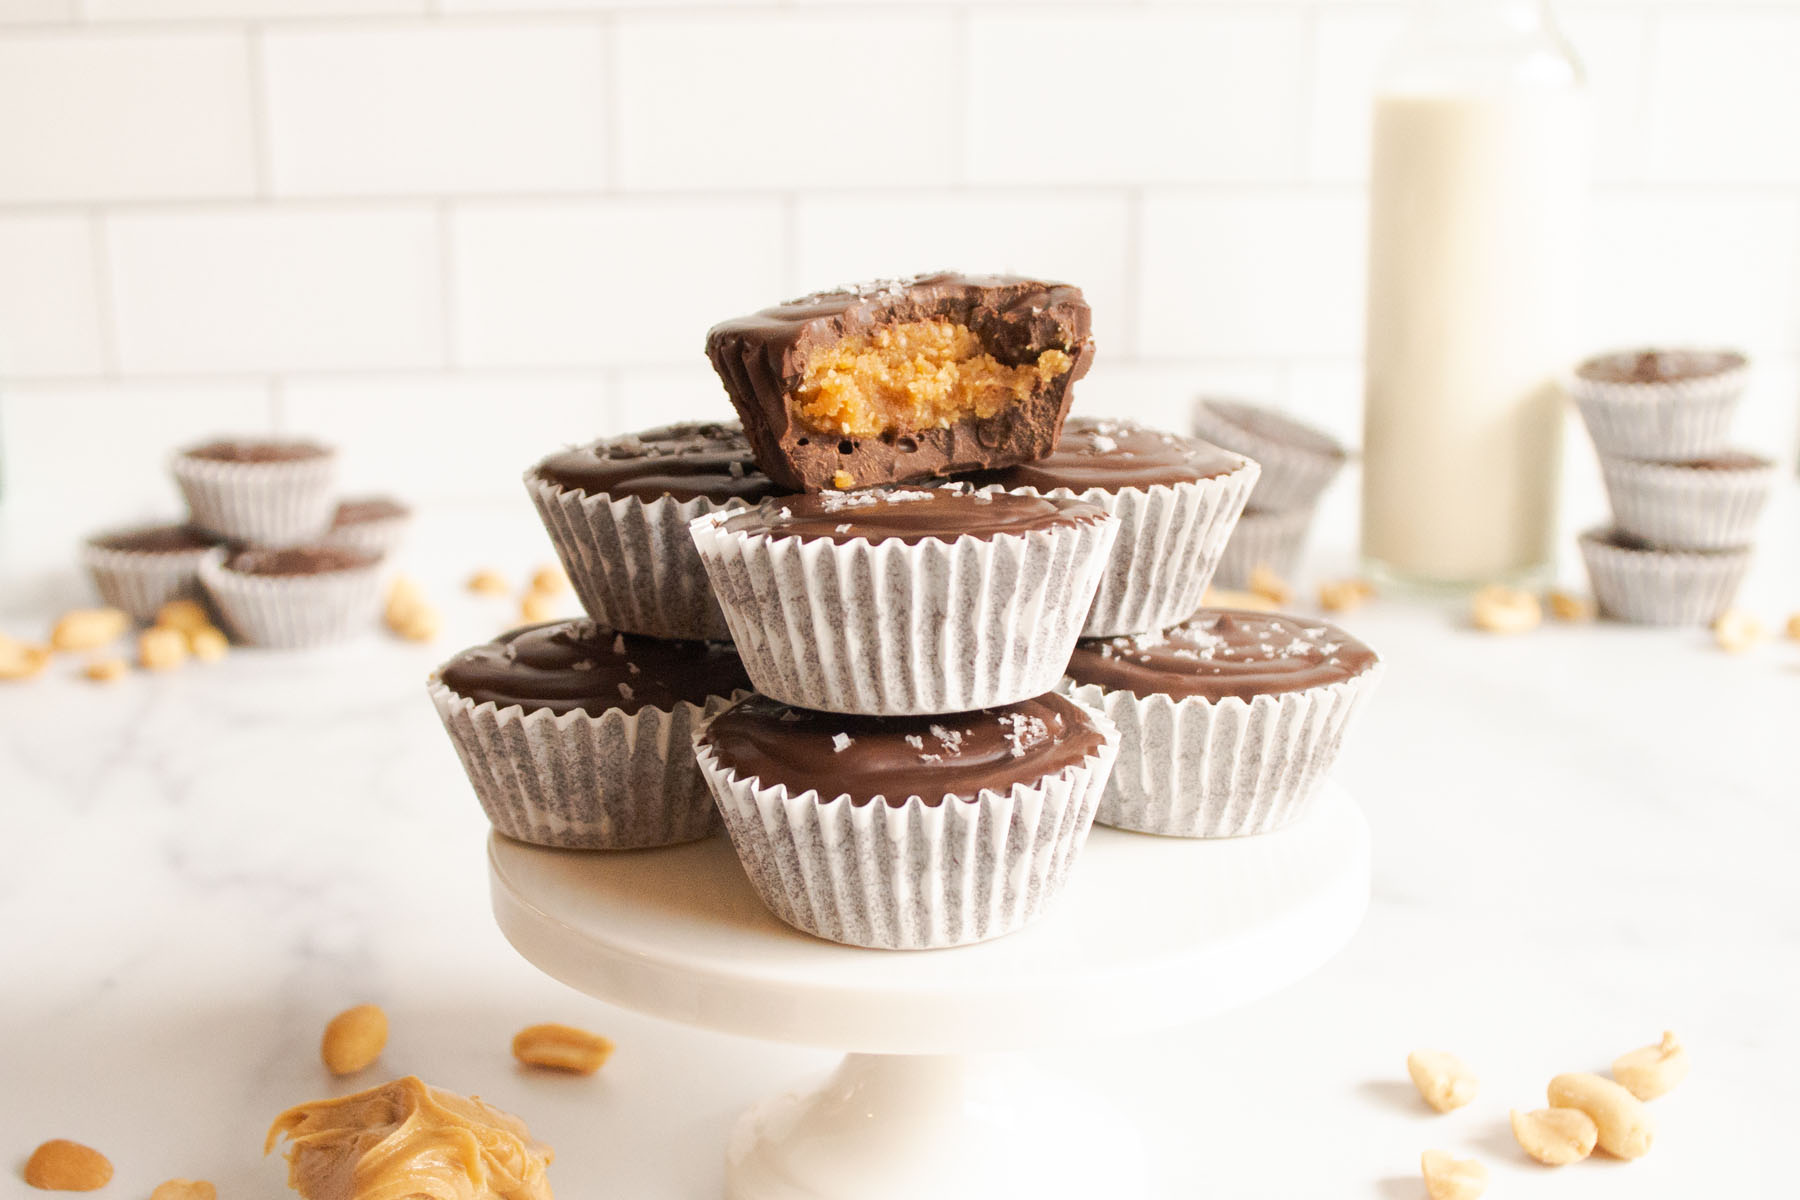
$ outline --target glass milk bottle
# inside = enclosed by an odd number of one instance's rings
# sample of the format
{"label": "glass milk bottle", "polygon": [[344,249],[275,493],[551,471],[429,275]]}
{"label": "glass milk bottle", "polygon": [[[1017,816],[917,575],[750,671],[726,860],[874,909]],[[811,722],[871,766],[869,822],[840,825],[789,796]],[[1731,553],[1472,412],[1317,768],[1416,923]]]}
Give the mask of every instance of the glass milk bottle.
{"label": "glass milk bottle", "polygon": [[1400,583],[1458,586],[1538,576],[1552,559],[1563,403],[1557,376],[1570,364],[1587,156],[1585,85],[1581,67],[1553,24],[1547,0],[1423,0],[1377,82],[1374,110],[1366,348],[1362,550],[1374,573]]}

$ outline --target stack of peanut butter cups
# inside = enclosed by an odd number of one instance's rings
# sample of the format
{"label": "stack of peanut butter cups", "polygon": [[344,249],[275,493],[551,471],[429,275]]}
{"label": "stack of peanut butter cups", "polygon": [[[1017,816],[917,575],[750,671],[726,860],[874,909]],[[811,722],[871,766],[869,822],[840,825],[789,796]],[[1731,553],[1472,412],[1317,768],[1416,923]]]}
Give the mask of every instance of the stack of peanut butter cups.
{"label": "stack of peanut butter cups", "polygon": [[1747,381],[1748,361],[1734,350],[1631,350],[1597,356],[1579,365],[1571,388],[1597,451],[1612,510],[1612,526],[1584,531],[1579,542],[1600,611],[1617,620],[1650,625],[1703,625],[1713,622],[1730,606],[1751,560],[1756,525],[1775,479],[1774,461],[1732,446],[1730,427]]}

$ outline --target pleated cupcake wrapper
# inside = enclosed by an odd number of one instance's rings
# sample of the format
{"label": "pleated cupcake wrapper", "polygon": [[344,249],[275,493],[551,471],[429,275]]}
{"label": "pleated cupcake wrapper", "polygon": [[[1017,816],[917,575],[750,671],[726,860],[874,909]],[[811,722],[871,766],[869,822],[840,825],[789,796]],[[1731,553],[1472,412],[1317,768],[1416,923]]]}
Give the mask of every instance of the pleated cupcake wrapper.
{"label": "pleated cupcake wrapper", "polygon": [[1665,626],[1702,626],[1711,624],[1730,607],[1750,563],[1749,547],[1709,552],[1627,549],[1607,544],[1594,531],[1581,536],[1579,543],[1599,610],[1606,616],[1631,623]]}
{"label": "pleated cupcake wrapper", "polygon": [[224,570],[224,552],[215,550],[200,563],[201,583],[230,630],[240,641],[256,646],[285,649],[307,648],[345,640],[374,626],[381,608],[380,564],[308,575],[262,576]]}
{"label": "pleated cupcake wrapper", "polygon": [[229,540],[260,546],[287,546],[318,540],[331,526],[338,505],[334,490],[339,465],[335,452],[305,459],[256,463],[212,461],[177,453],[170,467],[190,509],[192,524]]}
{"label": "pleated cupcake wrapper", "polygon": [[1018,494],[1076,498],[1105,509],[1119,520],[1119,529],[1081,632],[1081,637],[1105,637],[1152,632],[1183,621],[1197,609],[1258,476],[1258,464],[1247,460],[1230,474],[1197,482],[1124,489],[1114,492],[1094,488],[1078,493],[1062,487],[1043,494],[1033,487],[1008,489]]}
{"label": "pleated cupcake wrapper", "polygon": [[1717,469],[1638,461],[1601,456],[1601,466],[1617,528],[1660,549],[1710,551],[1749,546],[1777,473],[1773,463],[1754,467]]}
{"label": "pleated cupcake wrapper", "polygon": [[730,514],[718,513],[697,518],[690,528],[746,670],[757,690],[787,704],[824,711],[881,715],[953,713],[1017,702],[1053,690],[1080,633],[1118,530],[1118,520],[1082,521],[1024,533],[916,542],[811,539],[728,532],[720,527]]}
{"label": "pleated cupcake wrapper", "polygon": [[456,693],[434,676],[428,685],[431,696],[482,807],[493,827],[508,837],[538,845],[576,849],[629,849],[668,845],[708,838],[721,826],[711,792],[695,761],[692,738],[699,723],[749,693],[708,698],[703,707],[680,701],[670,710],[647,706],[630,715],[615,709],[595,716],[579,710],[563,714],[474,701]]}
{"label": "pleated cupcake wrapper", "polygon": [[541,478],[534,469],[525,475],[526,485],[580,601],[592,618],[617,630],[661,638],[723,640],[732,636],[688,531],[690,523],[701,515],[745,507],[739,500],[721,504],[705,498],[681,501],[665,496],[647,502],[635,496],[616,499],[566,488]]}
{"label": "pleated cupcake wrapper", "polygon": [[1212,581],[1220,587],[1239,590],[1249,587],[1252,574],[1259,564],[1284,578],[1291,578],[1299,562],[1303,546],[1314,516],[1314,510],[1309,507],[1287,512],[1245,511],[1238,520],[1223,551]]}
{"label": "pleated cupcake wrapper", "polygon": [[720,762],[710,746],[697,746],[698,765],[711,787],[728,832],[755,890],[776,917],[800,930],[836,942],[877,949],[932,949],[980,942],[1013,932],[1041,915],[1060,890],[1085,841],[1116,750],[1116,730],[1095,713],[1107,739],[1101,750],[1081,763],[1004,793],[983,789],[974,802],[952,797],[931,805],[914,796],[898,807],[879,800],[858,806],[842,796],[824,801],[814,789],[792,795],[783,785],[763,786],[757,777],[742,778]]}
{"label": "pleated cupcake wrapper", "polygon": [[1321,453],[1299,446],[1278,442],[1230,422],[1213,412],[1203,399],[1195,404],[1192,423],[1195,436],[1223,448],[1247,456],[1262,468],[1251,498],[1258,511],[1281,512],[1310,510],[1344,465],[1345,457]]}
{"label": "pleated cupcake wrapper", "polygon": [[340,526],[334,526],[318,539],[322,543],[347,547],[379,554],[385,558],[392,555],[404,541],[410,529],[412,518],[407,514],[351,523]]}
{"label": "pleated cupcake wrapper", "polygon": [[1268,833],[1301,818],[1336,758],[1346,729],[1375,687],[1381,670],[1378,664],[1345,681],[1295,692],[1211,701],[1204,698],[1139,697],[1130,692],[1065,681],[1062,691],[1080,704],[1102,711],[1119,729],[1119,753],[1096,813],[1096,823],[1145,833],[1192,838],[1223,838]]}
{"label": "pleated cupcake wrapper", "polygon": [[1700,378],[1654,383],[1611,383],[1575,378],[1569,385],[1597,451],[1607,456],[1674,462],[1704,458],[1727,448],[1731,422],[1748,379],[1747,365]]}
{"label": "pleated cupcake wrapper", "polygon": [[152,623],[162,605],[177,599],[199,599],[203,594],[198,574],[200,562],[213,552],[205,548],[188,551],[153,552],[117,550],[89,544],[83,546],[82,558],[100,596],[108,605],[123,610],[140,623]]}

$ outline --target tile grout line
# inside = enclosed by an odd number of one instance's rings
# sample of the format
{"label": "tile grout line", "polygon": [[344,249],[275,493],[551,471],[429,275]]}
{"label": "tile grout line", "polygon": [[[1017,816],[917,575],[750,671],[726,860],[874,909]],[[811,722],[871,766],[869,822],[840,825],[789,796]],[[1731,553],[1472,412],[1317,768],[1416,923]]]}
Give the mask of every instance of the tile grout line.
{"label": "tile grout line", "polygon": [[272,201],[272,142],[267,97],[265,93],[266,73],[264,30],[260,25],[250,25],[246,30],[247,71],[249,92],[249,111],[253,144],[254,200],[264,203]]}
{"label": "tile grout line", "polygon": [[1135,358],[1142,345],[1140,317],[1144,304],[1140,295],[1146,275],[1143,258],[1145,246],[1143,234],[1145,196],[1143,187],[1131,187],[1125,193],[1124,248],[1124,265],[1125,281],[1123,307],[1124,328],[1129,331],[1128,352]]}
{"label": "tile grout line", "polygon": [[620,47],[621,31],[616,14],[608,14],[601,24],[605,103],[602,119],[604,185],[603,192],[608,195],[616,195],[621,191],[622,165],[621,133],[623,126],[620,112],[623,96]]}
{"label": "tile grout line", "polygon": [[445,370],[454,370],[460,360],[455,302],[457,297],[455,241],[453,233],[453,202],[448,199],[439,199],[434,206],[437,241],[438,279],[438,313],[441,363]]}
{"label": "tile grout line", "polygon": [[111,244],[105,211],[97,207],[88,211],[90,249],[93,256],[93,271],[102,366],[106,379],[118,379],[121,375],[116,298],[114,294]]}

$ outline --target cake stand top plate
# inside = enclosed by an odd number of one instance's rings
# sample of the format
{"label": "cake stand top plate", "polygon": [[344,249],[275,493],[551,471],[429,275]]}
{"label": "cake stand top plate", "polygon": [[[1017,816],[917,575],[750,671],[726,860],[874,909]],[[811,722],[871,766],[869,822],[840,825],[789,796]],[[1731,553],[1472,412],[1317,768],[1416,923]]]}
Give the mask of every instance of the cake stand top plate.
{"label": "cake stand top plate", "polygon": [[1304,820],[1274,834],[1227,840],[1166,839],[1096,827],[1061,896],[1041,920],[1017,933],[980,945],[937,951],[877,951],[840,946],[783,925],[759,902],[725,838],[648,851],[586,852],[548,850],[492,835],[489,850],[492,901],[501,931],[528,961],[572,987],[610,1003],[690,1025],[762,1039],[871,1053],[952,1054],[1026,1048],[1108,1031],[1145,1031],[1182,1024],[1274,992],[1308,974],[1343,946],[1360,922],[1368,897],[1369,843],[1366,821],[1346,792],[1327,782]]}

